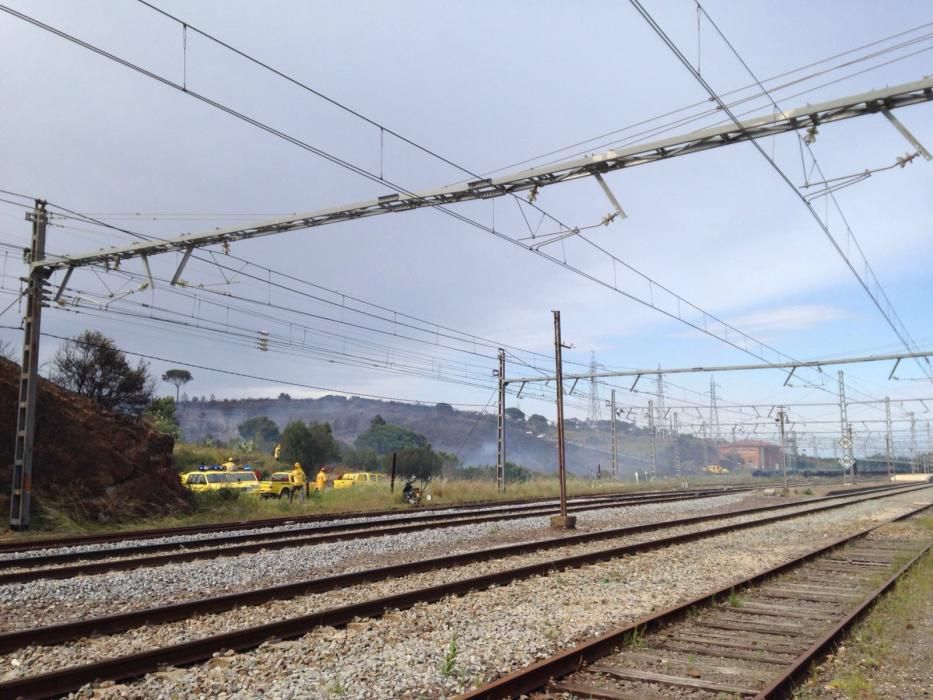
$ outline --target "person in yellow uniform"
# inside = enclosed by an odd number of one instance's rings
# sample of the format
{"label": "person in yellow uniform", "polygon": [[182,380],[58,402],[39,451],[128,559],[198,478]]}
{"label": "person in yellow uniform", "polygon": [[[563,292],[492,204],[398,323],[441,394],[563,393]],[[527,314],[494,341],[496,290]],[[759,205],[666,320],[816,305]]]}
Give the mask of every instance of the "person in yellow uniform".
{"label": "person in yellow uniform", "polygon": [[[303,497],[307,496],[308,487],[306,477],[306,475],[299,462],[295,462],[291,475],[292,485],[304,487],[303,492]],[[293,489],[292,493],[294,493],[298,489]]]}
{"label": "person in yellow uniform", "polygon": [[316,477],[316,490],[322,493],[325,488],[327,480],[327,476],[325,471],[322,466]]}
{"label": "person in yellow uniform", "polygon": [[228,460],[222,464],[223,468],[227,471],[232,471],[236,469],[236,465],[235,461],[233,457],[228,457]]}

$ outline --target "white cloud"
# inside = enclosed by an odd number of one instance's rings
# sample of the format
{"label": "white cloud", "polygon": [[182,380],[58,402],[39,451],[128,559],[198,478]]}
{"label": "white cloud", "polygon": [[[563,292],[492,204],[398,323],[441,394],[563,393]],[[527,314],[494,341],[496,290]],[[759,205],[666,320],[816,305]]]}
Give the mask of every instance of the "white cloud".
{"label": "white cloud", "polygon": [[843,309],[829,305],[809,304],[803,304],[772,308],[750,313],[730,320],[731,324],[750,333],[767,333],[772,334],[776,332],[801,330],[815,326],[822,323],[852,318],[852,315]]}

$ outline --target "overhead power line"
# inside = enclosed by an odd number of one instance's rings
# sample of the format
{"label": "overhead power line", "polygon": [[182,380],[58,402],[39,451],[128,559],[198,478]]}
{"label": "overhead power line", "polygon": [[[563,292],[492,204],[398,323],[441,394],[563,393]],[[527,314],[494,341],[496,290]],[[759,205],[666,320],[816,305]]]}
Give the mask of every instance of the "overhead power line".
{"label": "overhead power line", "polygon": [[[781,356],[779,352],[713,317],[677,295],[672,295],[679,305],[682,301],[701,314],[703,322],[692,323],[678,314],[658,307],[652,302],[617,287],[615,283],[611,284],[567,262],[545,252],[536,247],[526,245],[491,227],[454,212],[445,206],[428,201],[426,204],[508,242],[522,247],[587,279],[651,308],[659,311],[731,346],[765,361],[770,361],[753,348],[757,345],[762,351],[765,347]],[[400,208],[411,208],[407,205],[417,202],[425,206],[424,197],[410,192],[385,180],[375,177],[373,173],[344,162],[320,150],[231,108],[190,90],[184,86],[123,59],[68,34],[4,6],[0,5],[1,9],[42,29],[49,31],[82,47],[156,80],[165,85],[184,92],[250,124],[308,150],[364,176],[390,186],[409,199],[397,198],[380,202],[378,207],[385,211],[396,211]],[[609,169],[634,164],[639,156],[642,162],[650,162],[653,158],[631,154],[636,160],[632,161],[620,157],[613,161],[599,159],[596,169]],[[497,196],[511,193],[511,191],[502,192],[494,182],[489,189],[487,182],[481,182],[472,195],[483,199],[486,195]],[[727,330],[724,335],[707,327],[707,318],[725,329],[729,329],[740,337],[739,343],[729,339]],[[919,99],[925,99],[922,95],[915,92],[903,99],[888,95],[885,99],[902,104],[910,104]],[[834,104],[836,111],[835,115],[819,115],[823,121],[856,115]],[[55,263],[46,260],[42,262],[49,266],[72,267],[76,258]],[[701,137],[701,141],[695,143],[700,150],[710,147],[702,141],[708,140],[710,136],[693,134],[692,137]],[[277,222],[268,232],[278,232],[289,229],[284,222]],[[673,153],[685,153],[691,150],[679,148],[655,157],[668,157]],[[336,220],[344,210],[339,208],[327,216],[327,220]],[[656,288],[665,289],[649,278],[629,267],[636,274],[648,280]],[[582,164],[583,169],[578,175],[589,174],[592,163]],[[126,255],[133,256],[140,254],[138,249],[131,248],[126,250]],[[151,251],[156,252],[169,249],[156,244]],[[558,181],[566,180],[573,175],[563,175]],[[195,243],[194,237],[190,237],[188,244]],[[786,130],[790,125],[784,124],[779,127]],[[547,184],[547,175],[541,182]],[[677,140],[667,145],[674,146]],[[219,236],[218,242],[226,239]],[[863,100],[866,96],[857,96]],[[206,238],[202,242],[209,242]]]}
{"label": "overhead power line", "polygon": [[[885,308],[832,234],[828,226],[818,214],[810,201],[797,188],[786,173],[766,152],[756,139],[749,134],[749,139],[756,149],[803,204],[876,306],[888,324],[908,351],[916,351],[917,347],[906,327],[901,321],[856,240],[856,246],[862,257],[866,271],[870,275],[887,307]],[[629,0],[632,5],[678,59],[723,111],[743,133],[747,133],[747,128],[697,70],[647,10],[643,6],[639,0]],[[723,39],[765,94],[768,94],[753,72],[707,14],[714,27]],[[917,359],[918,367],[933,381],[929,359],[924,364]],[[880,105],[881,110],[888,109],[883,100]],[[855,240],[850,228],[846,225],[849,235]],[[780,111],[777,103],[772,101],[776,110]],[[837,210],[842,213],[837,204]]]}

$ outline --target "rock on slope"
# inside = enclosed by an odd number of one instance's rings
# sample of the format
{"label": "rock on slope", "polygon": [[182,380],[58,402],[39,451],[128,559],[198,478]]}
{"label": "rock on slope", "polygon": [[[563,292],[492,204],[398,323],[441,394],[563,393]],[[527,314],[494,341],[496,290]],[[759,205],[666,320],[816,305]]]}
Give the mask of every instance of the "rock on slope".
{"label": "rock on slope", "polygon": [[[39,387],[37,426],[33,466],[33,504],[54,506],[71,517],[113,522],[172,513],[186,508],[185,494],[172,465],[173,437],[155,431],[144,422],[108,412],[90,400],[67,391],[43,379]],[[8,513],[16,421],[16,403],[19,380],[19,365],[0,358],[0,519]]]}

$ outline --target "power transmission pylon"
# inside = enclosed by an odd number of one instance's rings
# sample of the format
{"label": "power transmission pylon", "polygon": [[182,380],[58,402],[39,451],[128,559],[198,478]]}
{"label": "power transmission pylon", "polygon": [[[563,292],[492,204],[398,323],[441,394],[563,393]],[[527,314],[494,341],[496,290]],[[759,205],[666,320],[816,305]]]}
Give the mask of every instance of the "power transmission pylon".
{"label": "power transmission pylon", "polygon": [[672,427],[673,449],[673,455],[674,467],[676,474],[678,477],[682,476],[680,453],[679,434],[678,419],[678,415],[675,411],[672,415]]}
{"label": "power transmission pylon", "polygon": [[714,441],[721,440],[721,435],[720,424],[718,410],[718,402],[717,402],[715,377],[711,375],[710,386],[710,438]]}
{"label": "power transmission pylon", "polygon": [[885,397],[885,408],[886,430],[885,442],[887,470],[888,476],[891,477],[893,470],[893,451],[892,428],[890,405],[890,401],[889,397]]}
{"label": "power transmission pylon", "polygon": [[656,478],[657,472],[657,435],[654,411],[654,401],[649,399],[648,416],[651,457],[651,466],[650,479]]}
{"label": "power transmission pylon", "polygon": [[601,420],[601,403],[599,398],[597,377],[598,367],[595,356],[595,352],[591,352],[590,375],[590,393],[589,420],[591,429],[597,429],[599,421]]}
{"label": "power transmission pylon", "polygon": [[839,396],[840,418],[840,445],[842,448],[842,456],[841,460],[843,483],[845,483],[847,478],[847,470],[853,461],[849,426],[847,415],[847,406],[845,393],[844,372],[840,369],[838,372]]}
{"label": "power transmission pylon", "polygon": [[656,399],[656,403],[657,417],[655,421],[659,436],[664,436],[666,424],[665,418],[664,393],[663,374],[657,374]]}

